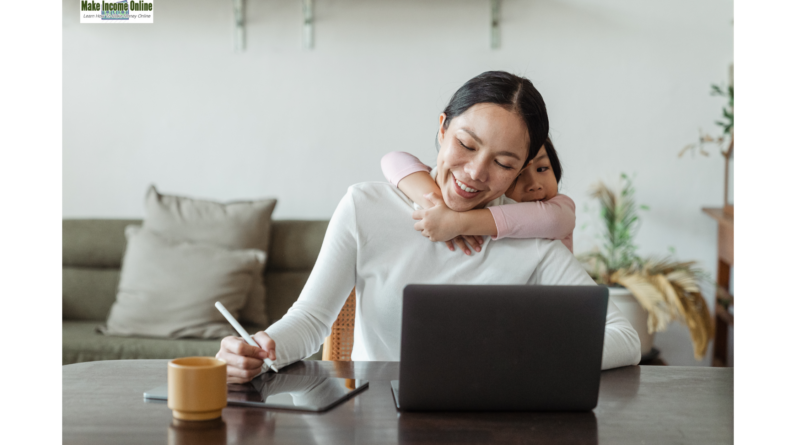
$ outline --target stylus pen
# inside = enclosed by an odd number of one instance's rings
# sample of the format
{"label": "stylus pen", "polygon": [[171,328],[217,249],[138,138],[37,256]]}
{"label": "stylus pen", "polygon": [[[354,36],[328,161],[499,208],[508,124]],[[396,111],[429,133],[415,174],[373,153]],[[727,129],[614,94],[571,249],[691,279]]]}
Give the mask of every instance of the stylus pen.
{"label": "stylus pen", "polygon": [[[228,311],[220,302],[216,302],[215,306],[227,320],[248,344],[256,347],[261,348],[251,337],[242,326]],[[263,368],[278,372],[272,361],[268,358],[265,358]]]}

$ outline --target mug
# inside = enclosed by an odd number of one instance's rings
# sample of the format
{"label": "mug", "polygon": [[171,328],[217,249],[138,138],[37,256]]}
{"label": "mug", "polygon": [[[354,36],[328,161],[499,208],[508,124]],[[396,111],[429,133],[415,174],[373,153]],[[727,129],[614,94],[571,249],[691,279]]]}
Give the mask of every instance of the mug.
{"label": "mug", "polygon": [[171,360],[168,364],[168,406],[173,412],[173,418],[181,420],[196,421],[216,419],[222,416],[222,410],[227,404],[226,361],[210,357],[187,357]]}

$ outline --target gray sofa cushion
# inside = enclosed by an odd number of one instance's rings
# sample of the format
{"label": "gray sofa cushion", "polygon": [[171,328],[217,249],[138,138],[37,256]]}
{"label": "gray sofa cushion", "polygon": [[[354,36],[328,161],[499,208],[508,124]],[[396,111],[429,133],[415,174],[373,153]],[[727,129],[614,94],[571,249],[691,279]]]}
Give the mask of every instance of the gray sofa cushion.
{"label": "gray sofa cushion", "polygon": [[300,271],[287,271],[285,272],[272,272],[267,274],[265,278],[266,287],[269,289],[269,295],[279,295],[280,299],[273,299],[269,301],[268,310],[269,319],[273,322],[275,322],[282,318],[287,311],[298,298],[309,276],[310,272]]}
{"label": "gray sofa cushion", "polygon": [[[271,216],[276,204],[276,199],[264,199],[253,201],[238,201],[224,203],[159,193],[154,186],[150,186],[145,199],[145,210],[144,227],[148,230],[174,240],[215,246],[230,249],[257,249],[267,254],[270,243],[271,225]],[[257,280],[245,300],[245,305],[236,316],[241,322],[267,326],[265,289],[261,280]]]}
{"label": "gray sofa cushion", "polygon": [[168,238],[140,226],[128,226],[126,232],[128,240],[117,298],[110,312],[104,333],[108,335],[186,338],[218,338],[235,334],[234,330],[214,306],[216,300],[227,307],[235,318],[246,320],[239,316],[253,287],[262,288],[262,272],[265,262],[265,253],[257,249],[228,249],[206,244],[196,244]]}
{"label": "gray sofa cushion", "polygon": [[[63,219],[62,224],[62,266],[101,268],[120,268],[126,245],[126,241],[124,232],[126,226],[134,224],[142,224],[141,220],[130,219],[126,220],[102,219]],[[111,300],[116,296],[114,291]]]}
{"label": "gray sofa cushion", "polygon": [[154,186],[150,186],[146,194],[144,228],[176,240],[207,244],[230,249],[259,249],[267,254],[270,242],[271,216],[276,204],[276,199],[271,198],[253,201],[218,202],[159,193]]}
{"label": "gray sofa cushion", "polygon": [[66,364],[90,361],[128,359],[167,359],[191,356],[213,356],[219,351],[220,339],[205,340],[201,339],[163,339],[128,337],[111,337],[102,335],[95,330],[99,324],[95,321],[63,321],[63,352],[62,363]]}
{"label": "gray sofa cushion", "polygon": [[88,320],[105,321],[115,300],[120,276],[120,270],[110,268],[106,269],[82,267],[63,267],[62,272],[62,312],[64,320]]}
{"label": "gray sofa cushion", "polygon": [[[267,267],[269,271],[311,271],[317,259],[329,221],[279,220],[274,220],[272,227],[272,238]],[[271,318],[271,322],[276,321]]]}
{"label": "gray sofa cushion", "polygon": [[[215,356],[220,346],[220,339],[207,340],[203,339],[163,339],[128,337],[110,337],[102,335],[96,331],[98,323],[94,321],[63,321],[63,346],[62,365],[91,361],[129,359],[169,359],[181,357],[200,356]],[[320,360],[322,356],[322,350],[308,358],[312,360]],[[251,332],[255,332],[251,326],[245,326]]]}

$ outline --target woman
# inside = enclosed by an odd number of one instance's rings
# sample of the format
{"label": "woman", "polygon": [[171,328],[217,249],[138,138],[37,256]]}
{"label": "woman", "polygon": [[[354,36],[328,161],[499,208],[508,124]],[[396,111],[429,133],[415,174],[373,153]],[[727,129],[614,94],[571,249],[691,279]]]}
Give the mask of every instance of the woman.
{"label": "woman", "polygon": [[[223,339],[217,357],[227,361],[228,382],[246,382],[258,374],[264,358],[273,359],[278,369],[318,351],[352,288],[356,285],[357,297],[353,360],[396,361],[400,359],[400,337],[402,293],[404,286],[411,283],[440,284],[511,284],[590,285],[594,283],[575,258],[560,242],[541,239],[523,239],[485,240],[480,255],[466,257],[451,255],[444,243],[431,243],[415,232],[410,221],[414,207],[411,201],[396,188],[388,183],[362,183],[351,186],[332,217],[316,264],[298,300],[281,320],[253,337],[262,349],[248,345],[236,336]],[[458,212],[508,202],[503,195],[543,144],[548,132],[548,119],[542,97],[528,80],[505,72],[486,72],[470,80],[455,93],[439,120],[437,167],[432,172],[447,207]],[[608,302],[602,369],[639,363],[640,355],[638,335],[616,307]]]}

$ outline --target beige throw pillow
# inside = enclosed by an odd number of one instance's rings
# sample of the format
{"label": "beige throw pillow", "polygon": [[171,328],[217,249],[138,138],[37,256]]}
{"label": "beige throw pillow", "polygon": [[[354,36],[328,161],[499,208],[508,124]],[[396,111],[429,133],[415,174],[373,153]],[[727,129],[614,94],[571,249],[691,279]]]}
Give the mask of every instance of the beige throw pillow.
{"label": "beige throw pillow", "polygon": [[[258,249],[267,253],[270,241],[271,215],[276,204],[275,199],[221,203],[163,194],[159,193],[153,185],[146,194],[144,227],[172,239],[212,245],[229,249]],[[240,322],[257,325],[264,329],[268,323],[266,312],[266,297],[262,278],[261,279],[253,288],[240,315]]]}
{"label": "beige throw pillow", "polygon": [[99,329],[109,335],[183,338],[187,337],[214,338],[237,334],[213,305],[219,300],[233,315],[238,316],[254,283],[260,281],[265,261],[265,253],[255,249],[231,250],[208,245],[188,243],[166,238],[139,226],[128,226],[126,230],[127,244],[116,302],[112,306],[106,327]]}

